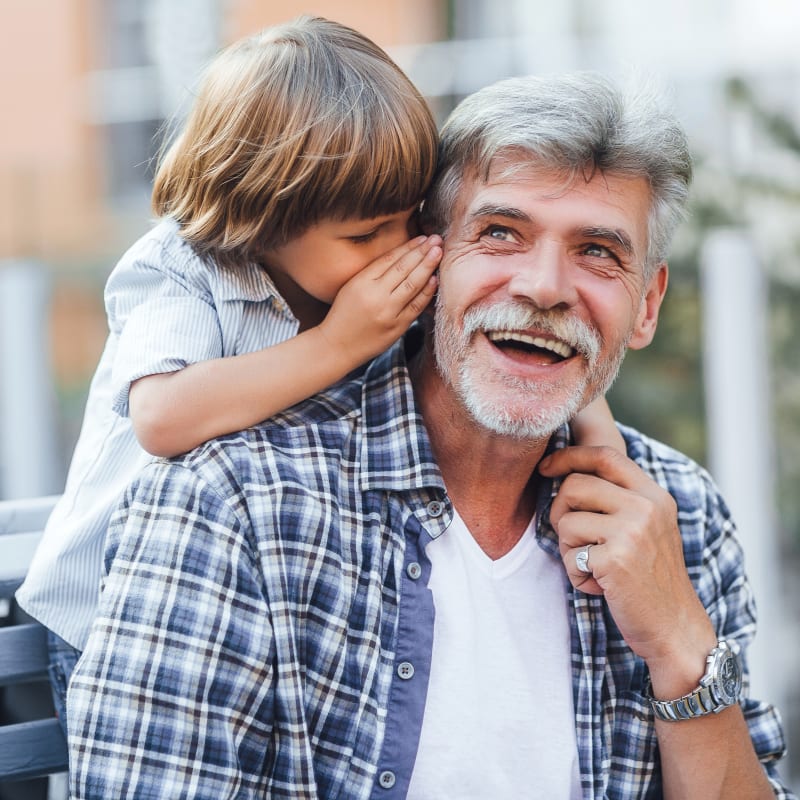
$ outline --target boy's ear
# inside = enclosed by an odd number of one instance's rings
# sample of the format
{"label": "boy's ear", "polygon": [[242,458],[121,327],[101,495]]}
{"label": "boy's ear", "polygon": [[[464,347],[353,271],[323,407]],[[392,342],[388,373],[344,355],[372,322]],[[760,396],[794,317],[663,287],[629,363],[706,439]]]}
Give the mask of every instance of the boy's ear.
{"label": "boy's ear", "polygon": [[629,348],[636,350],[644,348],[650,344],[654,336],[657,326],[659,312],[668,284],[668,266],[666,262],[662,262],[657,268],[655,273],[649,280],[637,317],[629,344]]}

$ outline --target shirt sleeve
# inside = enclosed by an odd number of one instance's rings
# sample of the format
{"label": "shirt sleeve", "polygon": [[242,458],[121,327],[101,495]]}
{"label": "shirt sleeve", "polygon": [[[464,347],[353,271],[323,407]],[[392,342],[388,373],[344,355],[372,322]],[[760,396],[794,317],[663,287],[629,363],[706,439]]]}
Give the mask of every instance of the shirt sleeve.
{"label": "shirt sleeve", "polygon": [[105,291],[106,308],[112,336],[116,336],[117,344],[112,366],[111,385],[112,409],[122,416],[128,416],[128,394],[131,383],[140,377],[179,370],[190,364],[223,356],[223,346],[219,318],[213,296],[197,259],[184,265],[172,260],[159,242],[155,242],[141,252],[124,258],[111,275]]}
{"label": "shirt sleeve", "polygon": [[705,547],[699,562],[705,566],[707,576],[713,576],[713,580],[699,580],[698,592],[720,637],[735,640],[741,645],[744,670],[744,696],[741,703],[755,751],[765,770],[776,797],[785,800],[794,800],[795,796],[784,784],[779,773],[778,763],[786,753],[786,742],[780,714],[772,704],[749,697],[749,672],[747,652],[756,632],[756,608],[752,590],[746,575],[743,552],[730,511],[709,475],[701,470],[706,492],[706,523],[708,527]]}
{"label": "shirt sleeve", "polygon": [[274,697],[273,686],[274,641],[261,575],[247,541],[249,534],[224,498],[180,464],[159,461],[147,468],[126,496],[122,513],[116,515],[109,530],[105,576],[99,612],[82,658],[74,671],[68,695],[71,797],[87,800],[169,797],[181,798],[262,797],[269,766]]}

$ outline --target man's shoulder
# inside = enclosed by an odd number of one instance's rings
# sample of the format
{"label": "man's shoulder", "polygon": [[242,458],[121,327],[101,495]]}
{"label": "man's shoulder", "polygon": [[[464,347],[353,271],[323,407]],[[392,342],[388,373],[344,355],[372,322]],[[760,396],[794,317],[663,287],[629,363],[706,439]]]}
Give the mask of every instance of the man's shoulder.
{"label": "man's shoulder", "polygon": [[351,377],[249,428],[213,439],[190,454],[194,459],[206,460],[208,453],[218,450],[230,452],[238,450],[253,451],[254,457],[259,457],[264,448],[299,447],[313,447],[313,443],[330,438],[349,436],[359,421],[361,414],[362,380]]}
{"label": "man's shoulder", "polygon": [[620,424],[618,426],[625,440],[629,457],[660,484],[674,495],[679,495],[684,498],[716,492],[712,479],[706,469],[688,455],[665,443],[651,437],[634,428]]}
{"label": "man's shoulder", "polygon": [[[173,469],[175,479],[189,483],[199,482],[223,496],[259,496],[264,493],[280,493],[288,487],[303,487],[313,493],[331,485],[330,475],[346,476],[347,486],[358,487],[362,475],[383,474],[387,466],[392,475],[422,471],[430,460],[423,431],[418,421],[401,341],[373,361],[327,389],[252,427],[210,440],[182,456],[161,461]],[[403,443],[413,440],[415,447],[406,447]]]}
{"label": "man's shoulder", "polygon": [[313,463],[318,470],[332,456],[341,457],[358,427],[361,415],[363,376],[359,374],[342,381],[322,392],[270,418],[248,428],[210,440],[184,455],[164,461],[182,469],[187,469],[214,485],[244,483],[260,476],[260,481],[278,478],[287,470],[296,471],[304,462]]}
{"label": "man's shoulder", "polygon": [[153,459],[131,485],[135,497],[157,499],[159,505],[202,507],[202,514],[220,519],[238,519],[247,526],[246,520],[265,517],[272,503],[279,495],[300,490],[309,496],[317,496],[329,482],[330,475],[346,460],[352,465],[358,465],[358,436],[354,434],[361,407],[354,401],[356,386],[349,383],[304,402],[285,412],[249,428],[209,440],[181,456]]}

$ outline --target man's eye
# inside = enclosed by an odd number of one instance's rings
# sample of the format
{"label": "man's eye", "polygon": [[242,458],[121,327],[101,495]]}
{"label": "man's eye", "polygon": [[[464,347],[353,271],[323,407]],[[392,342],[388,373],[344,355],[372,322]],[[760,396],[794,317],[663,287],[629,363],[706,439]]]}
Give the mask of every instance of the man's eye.
{"label": "man's eye", "polygon": [[584,249],[584,254],[591,257],[606,258],[613,258],[615,257],[613,252],[604,246],[597,244],[589,244]]}
{"label": "man's eye", "polygon": [[493,225],[486,229],[483,235],[498,241],[508,242],[512,242],[516,241],[515,237],[510,229],[502,226]]}

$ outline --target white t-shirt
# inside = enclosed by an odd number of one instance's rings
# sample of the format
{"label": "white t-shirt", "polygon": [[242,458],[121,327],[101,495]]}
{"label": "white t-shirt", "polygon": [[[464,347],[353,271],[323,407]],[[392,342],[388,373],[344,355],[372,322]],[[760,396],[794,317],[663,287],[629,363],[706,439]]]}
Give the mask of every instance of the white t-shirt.
{"label": "white t-shirt", "polygon": [[435,609],[434,638],[431,673],[419,748],[408,795],[408,800],[527,800],[579,800],[580,796],[570,662],[570,637],[563,567],[536,544],[533,521],[511,552],[494,562],[481,550],[457,513],[447,532],[426,547],[432,566],[430,583]]}

